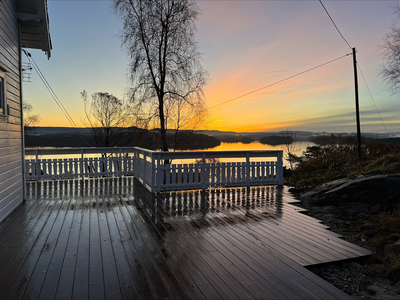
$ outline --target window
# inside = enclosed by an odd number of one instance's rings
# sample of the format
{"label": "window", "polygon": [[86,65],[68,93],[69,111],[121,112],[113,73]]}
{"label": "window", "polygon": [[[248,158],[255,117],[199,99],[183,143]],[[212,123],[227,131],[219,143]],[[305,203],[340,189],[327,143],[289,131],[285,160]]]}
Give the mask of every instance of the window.
{"label": "window", "polygon": [[6,92],[6,80],[5,72],[0,69],[0,116],[6,116],[7,114]]}

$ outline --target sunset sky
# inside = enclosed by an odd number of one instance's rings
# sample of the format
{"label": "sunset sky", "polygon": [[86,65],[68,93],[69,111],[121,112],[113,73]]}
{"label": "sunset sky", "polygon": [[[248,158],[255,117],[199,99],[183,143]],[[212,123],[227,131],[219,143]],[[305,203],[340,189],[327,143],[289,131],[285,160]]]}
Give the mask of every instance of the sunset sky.
{"label": "sunset sky", "polygon": [[[355,132],[354,80],[352,59],[350,55],[315,70],[232,101],[229,100],[271,84],[348,54],[352,51],[336,30],[319,1],[245,1],[202,1],[198,3],[203,12],[197,23],[199,44],[203,57],[203,64],[210,74],[210,82],[206,89],[207,104],[210,109],[210,117],[205,129],[229,130],[241,132],[256,131],[296,130],[338,132]],[[123,22],[112,12],[110,1],[67,1],[49,0],[48,5],[53,52],[49,61],[42,51],[28,49],[54,91],[78,126],[82,126],[83,105],[80,93],[84,89],[90,94],[101,91],[111,93],[120,98],[124,97],[128,87],[127,70],[128,59],[118,36]],[[385,133],[380,117],[381,115],[388,132],[400,131],[400,95],[391,96],[379,75],[379,68],[383,61],[380,46],[384,35],[390,32],[391,23],[395,19],[394,8],[396,1],[324,1],[324,4],[347,41],[358,50],[357,59],[379,111],[380,116],[363,81],[363,77],[359,74],[362,131]],[[58,107],[36,73],[32,69],[32,82],[23,84],[24,100],[33,105],[33,112],[41,116],[40,126],[71,126]]]}

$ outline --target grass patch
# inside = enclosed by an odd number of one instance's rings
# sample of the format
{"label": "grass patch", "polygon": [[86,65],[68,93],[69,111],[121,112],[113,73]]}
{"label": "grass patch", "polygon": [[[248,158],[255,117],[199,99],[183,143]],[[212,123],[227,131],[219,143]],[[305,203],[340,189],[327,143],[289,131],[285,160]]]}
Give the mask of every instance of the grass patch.
{"label": "grass patch", "polygon": [[374,160],[373,160],[365,165],[364,169],[364,173],[377,174],[396,174],[400,173],[400,153],[394,153],[396,154],[391,154],[385,155]]}
{"label": "grass patch", "polygon": [[400,280],[400,256],[397,256],[396,260],[391,264],[389,265],[387,271],[386,269],[385,276],[386,278],[392,280],[390,281],[396,282]]}
{"label": "grass patch", "polygon": [[392,213],[380,217],[380,224],[379,235],[370,239],[369,242],[372,248],[375,261],[380,263],[373,264],[370,268],[371,275],[382,277],[391,280],[392,282],[396,282],[400,280],[400,255],[387,250],[386,246],[398,242],[400,239],[400,222],[399,215],[400,209],[398,209]]}
{"label": "grass patch", "polygon": [[386,214],[382,214],[380,220],[380,229],[387,231],[387,232],[395,234],[400,232],[400,206],[397,206],[394,210],[393,212]]}

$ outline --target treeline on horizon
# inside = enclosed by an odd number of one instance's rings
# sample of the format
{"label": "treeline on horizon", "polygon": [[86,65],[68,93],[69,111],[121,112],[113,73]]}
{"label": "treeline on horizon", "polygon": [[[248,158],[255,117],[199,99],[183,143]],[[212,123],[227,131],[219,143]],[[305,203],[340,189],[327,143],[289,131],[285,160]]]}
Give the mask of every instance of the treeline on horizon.
{"label": "treeline on horizon", "polygon": [[[355,136],[352,134],[326,134],[312,135],[312,133],[302,134],[297,135],[297,132],[284,132],[267,135],[260,133],[245,134],[229,133],[222,134],[220,133],[207,135],[207,132],[180,131],[176,133],[170,130],[167,135],[168,146],[170,149],[183,150],[199,150],[213,148],[220,145],[221,142],[228,143],[242,143],[247,144],[258,141],[263,144],[272,145],[272,146],[290,144],[297,141],[310,142],[319,145],[337,144],[338,143],[351,144],[355,143]],[[135,127],[123,128],[119,135],[110,143],[103,145],[101,139],[95,140],[89,128],[79,128],[76,130],[72,128],[48,128],[32,127],[26,132],[25,139],[25,147],[104,147],[108,146],[127,147],[131,147],[135,146],[155,150],[160,149],[160,135],[159,130],[148,130]],[[363,142],[367,143],[375,141],[384,144],[400,145],[400,138],[374,138],[367,135],[362,137]]]}
{"label": "treeline on horizon", "polygon": [[[260,137],[262,138],[253,138],[247,135],[226,135],[214,136],[222,142],[231,143],[236,143],[240,142],[246,144],[258,141],[263,144],[274,146],[281,145],[289,145],[295,142],[301,141],[304,142],[311,142],[317,145],[323,146],[331,144],[356,144],[356,136],[352,134],[333,134],[311,135],[307,137],[303,136],[298,137],[295,133],[291,134],[283,133],[281,134],[276,134]],[[367,135],[362,137],[362,141],[365,143],[376,142],[383,144],[388,144],[396,146],[400,146],[400,138],[394,137],[378,138],[374,138]]]}
{"label": "treeline on horizon", "polygon": [[[90,129],[78,129],[74,131],[41,134],[37,134],[35,128],[28,130],[25,135],[25,147],[140,147],[152,150],[157,150],[161,148],[160,139],[160,134],[159,130],[148,130],[135,127],[121,128],[117,135],[113,137],[111,141],[105,143],[91,133]],[[167,136],[168,147],[171,149],[182,150],[192,150],[213,148],[221,144],[219,140],[213,137],[204,134],[194,133],[190,131],[180,131],[177,133],[168,133]]]}
{"label": "treeline on horizon", "polygon": [[[351,145],[356,143],[356,136],[352,135],[346,135],[344,136],[339,134],[337,135],[332,134],[328,135],[314,136],[309,138],[309,141],[315,144],[323,146],[331,144],[347,144]],[[367,143],[376,142],[387,145],[400,146],[400,138],[395,137],[379,138],[374,138],[366,136],[361,136],[362,143]]]}

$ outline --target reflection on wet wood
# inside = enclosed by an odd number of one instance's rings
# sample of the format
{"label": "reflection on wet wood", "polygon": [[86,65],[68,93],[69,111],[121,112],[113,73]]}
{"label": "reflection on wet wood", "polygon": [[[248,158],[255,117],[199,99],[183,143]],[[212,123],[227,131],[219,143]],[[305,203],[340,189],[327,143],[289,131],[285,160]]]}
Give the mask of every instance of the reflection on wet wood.
{"label": "reflection on wet wood", "polygon": [[318,221],[301,213],[301,209],[289,203],[296,202],[284,188],[272,187],[216,189],[205,192],[193,191],[152,195],[132,178],[94,180],[90,182],[76,181],[45,182],[31,183],[27,188],[30,198],[0,225],[0,299],[18,298],[63,299],[79,298],[94,299],[166,299],[250,299],[254,298],[275,299],[351,299],[347,296],[303,267],[310,265],[368,255],[369,251],[343,241]]}

